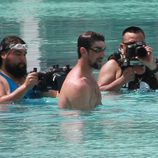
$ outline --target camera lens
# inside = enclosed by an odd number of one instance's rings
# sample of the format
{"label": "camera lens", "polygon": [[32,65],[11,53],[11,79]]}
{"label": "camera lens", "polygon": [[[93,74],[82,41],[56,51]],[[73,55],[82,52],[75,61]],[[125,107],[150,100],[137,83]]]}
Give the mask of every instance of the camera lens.
{"label": "camera lens", "polygon": [[131,59],[131,58],[135,57],[135,44],[130,44],[132,45],[128,45],[127,48],[127,53],[126,51],[127,55],[127,58]]}
{"label": "camera lens", "polygon": [[142,58],[146,57],[147,53],[146,49],[144,47],[140,46],[138,46],[135,51],[136,56],[140,57],[138,58]]}

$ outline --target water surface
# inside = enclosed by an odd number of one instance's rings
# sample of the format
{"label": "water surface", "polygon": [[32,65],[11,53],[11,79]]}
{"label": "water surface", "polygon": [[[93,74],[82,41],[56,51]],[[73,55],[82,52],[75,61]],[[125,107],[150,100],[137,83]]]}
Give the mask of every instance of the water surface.
{"label": "water surface", "polygon": [[73,66],[75,63],[77,58],[76,47],[76,42],[79,35],[80,34],[86,31],[91,30],[100,32],[104,34],[106,39],[107,47],[106,57],[113,52],[116,51],[121,41],[121,33],[125,28],[129,26],[134,25],[141,27],[145,31],[146,35],[146,41],[149,45],[153,47],[155,55],[157,55],[158,49],[157,45],[158,39],[157,23],[158,15],[158,2],[154,0],[148,1],[138,1],[134,0],[130,1],[126,0],[122,1],[112,0],[82,1],[84,0],[78,1],[69,0],[67,1],[61,0],[60,2],[55,0],[15,0],[1,0],[0,9],[0,17],[1,21],[0,28],[0,32],[1,38],[9,34],[15,34],[20,36],[29,44],[28,63],[29,69],[33,70],[32,67],[37,67],[40,69],[46,69],[54,64],[58,64],[62,65],[69,64]]}
{"label": "water surface", "polygon": [[58,99],[45,98],[43,99],[27,100],[20,104],[5,106],[5,107],[1,105],[0,118],[0,133],[1,137],[0,142],[0,157],[3,158],[15,157],[24,158],[30,157],[35,158],[46,158],[52,157],[56,158],[61,157],[69,158],[80,157],[84,158],[101,157],[115,157],[119,158],[126,157],[130,158],[137,157],[141,158],[148,157],[157,157],[158,153],[157,151],[158,137],[158,119],[157,115],[158,111],[157,92],[153,93],[142,94],[138,93],[129,93],[114,95],[102,94],[103,98],[103,105],[98,107],[92,111],[85,112],[74,110],[65,110],[59,109],[57,105]]}
{"label": "water surface", "polygon": [[[103,93],[103,105],[98,107],[92,111],[86,112],[71,110],[62,110],[57,107],[58,99],[45,98],[37,100],[27,100],[21,103],[10,105],[0,105],[0,158],[48,158],[52,157],[56,158],[60,157],[69,158],[79,157],[84,158],[91,158],[95,157],[104,158],[119,158],[126,157],[130,158],[137,157],[142,158],[147,157],[154,158],[158,156],[157,148],[158,144],[158,116],[157,118],[158,109],[157,92],[142,93],[138,92],[125,93],[114,95]],[[54,0],[1,0],[0,7],[0,38],[2,39],[4,36],[13,34],[22,37],[27,43],[29,47],[28,54],[28,70],[32,70],[34,66],[41,70],[45,70],[55,64],[63,65],[67,64],[74,65],[77,59],[76,46],[76,42],[80,33],[91,30],[103,33],[106,39],[107,49],[105,60],[109,54],[117,50],[121,39],[121,32],[127,27],[133,25],[141,27],[146,32],[146,42],[153,47],[155,56],[158,56],[158,21],[158,2],[155,0],[146,1],[126,0],[83,0],[66,0],[62,0],[58,1]]]}

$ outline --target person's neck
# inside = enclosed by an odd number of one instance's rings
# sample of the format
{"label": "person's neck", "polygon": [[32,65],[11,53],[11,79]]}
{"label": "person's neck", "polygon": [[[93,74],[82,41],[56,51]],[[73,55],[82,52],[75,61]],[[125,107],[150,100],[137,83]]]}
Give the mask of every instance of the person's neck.
{"label": "person's neck", "polygon": [[87,61],[82,60],[84,59],[79,59],[77,63],[77,65],[79,65],[82,70],[82,72],[83,72],[88,75],[92,75],[93,68],[88,65]]}

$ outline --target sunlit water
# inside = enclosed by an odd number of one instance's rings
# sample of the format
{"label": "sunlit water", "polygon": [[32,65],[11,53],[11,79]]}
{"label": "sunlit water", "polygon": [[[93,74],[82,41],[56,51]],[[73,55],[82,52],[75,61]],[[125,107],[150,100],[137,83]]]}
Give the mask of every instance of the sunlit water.
{"label": "sunlit water", "polygon": [[158,2],[155,0],[148,1],[140,0],[142,1],[130,0],[97,0],[85,0],[76,1],[70,0],[63,0],[59,1],[55,0],[1,0],[0,7],[0,32],[1,38],[9,34],[16,34],[23,38],[27,43],[29,47],[28,54],[28,67],[31,71],[33,67],[37,67],[39,69],[45,69],[55,64],[65,65],[66,64],[74,65],[77,59],[76,46],[76,42],[79,34],[89,30],[97,31],[105,35],[107,47],[106,57],[113,52],[116,51],[121,41],[121,34],[124,29],[129,26],[134,25],[142,27],[146,34],[146,42],[153,47],[156,56],[158,53],[158,48],[157,44],[158,40],[158,31],[157,27],[158,11]]}
{"label": "sunlit water", "polygon": [[[110,94],[106,93],[102,94],[102,99],[103,105],[89,112],[85,112],[70,110],[62,110],[57,107],[58,99],[46,98],[41,99],[27,100],[17,104],[11,105],[0,105],[0,158],[56,158],[60,157],[69,158],[81,157],[82,158],[91,158],[95,157],[104,158],[119,158],[126,157],[131,158],[135,157],[144,158],[148,157],[153,158],[158,157],[158,153],[157,149],[158,143],[158,119],[157,115],[158,111],[158,103],[157,98],[158,92],[134,92],[128,93],[122,92],[122,94]],[[155,0],[148,1],[124,0],[91,0],[84,1],[62,0],[58,1],[54,0],[1,0],[0,5],[0,39],[7,35],[18,35],[26,41],[29,47],[28,54],[28,70],[32,70],[34,66],[41,70],[46,70],[51,66],[55,64],[63,65],[67,64],[74,65],[77,59],[76,46],[76,42],[79,34],[88,30],[98,31],[104,34],[106,39],[107,49],[105,60],[110,53],[116,51],[121,40],[121,32],[127,27],[131,25],[139,26],[144,29],[146,36],[146,42],[153,47],[155,56],[158,56],[158,21],[158,2]]]}
{"label": "sunlit water", "polygon": [[69,158],[80,157],[84,158],[101,157],[119,157],[117,158],[127,157],[131,158],[136,157],[142,158],[147,157],[152,157],[154,158],[158,156],[157,146],[158,144],[158,116],[157,118],[158,109],[157,92],[144,93],[144,94],[135,92],[133,93],[117,94],[113,95],[109,94],[102,94],[103,100],[103,104],[92,111],[86,112],[71,110],[65,110],[59,109],[57,105],[58,99],[47,98],[34,100],[27,100],[20,104],[5,106],[1,106],[0,117],[0,136],[1,134],[0,143],[0,157],[3,158],[14,157],[25,158],[29,157],[34,158],[48,158],[52,157],[56,158],[61,157]]}

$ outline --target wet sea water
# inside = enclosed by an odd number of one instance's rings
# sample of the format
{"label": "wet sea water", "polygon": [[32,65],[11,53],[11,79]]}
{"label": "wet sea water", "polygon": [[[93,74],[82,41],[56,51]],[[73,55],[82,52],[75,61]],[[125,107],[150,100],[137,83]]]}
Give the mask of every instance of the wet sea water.
{"label": "wet sea water", "polygon": [[73,66],[75,63],[77,58],[76,47],[76,42],[79,35],[80,34],[88,30],[98,31],[104,34],[106,39],[107,47],[106,57],[113,52],[116,51],[121,41],[121,34],[123,30],[127,27],[132,25],[139,26],[145,31],[146,35],[146,41],[154,50],[154,54],[157,55],[158,49],[157,44],[158,40],[157,21],[158,17],[157,10],[158,6],[158,2],[154,0],[150,1],[138,1],[134,0],[130,1],[126,0],[120,1],[114,0],[110,0],[76,1],[70,0],[66,1],[46,0],[1,0],[0,7],[0,17],[1,21],[0,26],[0,34],[1,38],[9,34],[15,34],[21,36],[27,43],[29,47],[28,54],[28,65],[30,70],[32,67],[36,67],[40,69],[44,69],[54,64],[58,64],[62,65],[69,64]]}
{"label": "wet sea water", "polygon": [[157,148],[158,142],[158,120],[157,115],[158,111],[157,92],[144,94],[136,93],[127,93],[115,95],[102,94],[103,98],[103,105],[98,107],[92,111],[86,112],[71,110],[60,110],[57,105],[58,99],[47,98],[34,100],[27,100],[20,104],[5,106],[1,105],[0,118],[0,133],[1,137],[0,142],[0,158],[6,158],[18,157],[21,158],[48,158],[52,157],[56,158],[60,157],[71,158],[77,157],[88,158],[98,157],[119,158],[126,157],[130,158],[137,157],[142,158],[147,157],[154,158],[158,156]]}
{"label": "wet sea water", "polygon": [[[144,158],[148,157],[155,158],[158,156],[157,148],[158,144],[158,120],[157,116],[158,110],[157,92],[139,92],[127,93],[123,92],[122,94],[113,94],[102,93],[103,101],[103,105],[89,112],[85,112],[70,110],[62,110],[57,107],[58,99],[47,98],[31,100],[27,100],[18,104],[8,105],[0,105],[0,158],[51,158],[66,157],[73,158],[77,157],[86,158],[91,158],[95,157],[104,158],[131,158],[135,157]],[[41,70],[45,70],[55,64],[63,65],[67,64],[74,65],[77,59],[76,46],[76,42],[79,34],[88,30],[98,31],[104,34],[106,39],[107,49],[105,60],[109,54],[116,51],[121,40],[121,32],[127,27],[133,25],[139,26],[144,29],[146,36],[146,42],[153,47],[155,56],[158,56],[158,2],[154,0],[149,1],[123,0],[118,1],[114,0],[97,0],[77,1],[69,0],[65,1],[47,0],[1,0],[0,5],[0,39],[7,35],[18,35],[26,41],[29,47],[28,54],[28,70],[32,70],[34,66]]]}

